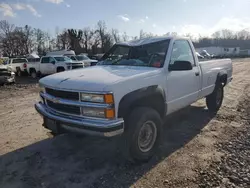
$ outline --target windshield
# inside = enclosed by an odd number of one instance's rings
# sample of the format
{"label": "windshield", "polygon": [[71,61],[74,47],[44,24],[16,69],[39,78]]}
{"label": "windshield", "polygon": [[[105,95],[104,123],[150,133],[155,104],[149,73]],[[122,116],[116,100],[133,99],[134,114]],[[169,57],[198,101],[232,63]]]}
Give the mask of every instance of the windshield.
{"label": "windshield", "polygon": [[159,67],[163,67],[166,54],[169,44],[169,40],[165,40],[163,41],[157,42],[139,46],[130,46],[116,45],[111,48],[111,50],[104,55],[101,62],[97,64],[99,65],[117,65],[138,66]]}
{"label": "windshield", "polygon": [[64,56],[60,57],[53,57],[57,60],[55,61],[63,62],[67,61],[68,62],[72,62],[72,60],[70,58],[66,57],[62,57]]}
{"label": "windshield", "polygon": [[89,58],[85,55],[77,55],[76,58],[78,61],[85,60],[89,60]]}

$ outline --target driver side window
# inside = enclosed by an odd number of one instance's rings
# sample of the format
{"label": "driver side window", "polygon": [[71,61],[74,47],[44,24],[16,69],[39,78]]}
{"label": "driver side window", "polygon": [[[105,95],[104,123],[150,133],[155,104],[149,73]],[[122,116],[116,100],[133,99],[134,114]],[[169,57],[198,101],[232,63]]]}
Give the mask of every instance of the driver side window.
{"label": "driver side window", "polygon": [[174,43],[172,52],[171,57],[170,64],[172,64],[176,61],[189,61],[194,67],[195,65],[194,56],[193,58],[192,50],[187,40],[176,40]]}
{"label": "driver side window", "polygon": [[55,62],[55,59],[53,57],[49,57],[49,63]]}
{"label": "driver side window", "polygon": [[41,63],[49,63],[49,57],[43,57],[41,61]]}

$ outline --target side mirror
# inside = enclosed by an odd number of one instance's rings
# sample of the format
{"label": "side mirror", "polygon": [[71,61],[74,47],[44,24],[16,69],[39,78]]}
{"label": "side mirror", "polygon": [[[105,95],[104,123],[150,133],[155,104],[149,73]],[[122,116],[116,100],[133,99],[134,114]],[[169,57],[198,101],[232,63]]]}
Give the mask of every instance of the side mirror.
{"label": "side mirror", "polygon": [[52,64],[55,64],[55,61],[51,61]]}
{"label": "side mirror", "polygon": [[192,62],[186,61],[175,61],[173,64],[169,65],[169,66],[168,70],[171,71],[181,71],[192,70],[193,68],[192,64],[190,63]]}

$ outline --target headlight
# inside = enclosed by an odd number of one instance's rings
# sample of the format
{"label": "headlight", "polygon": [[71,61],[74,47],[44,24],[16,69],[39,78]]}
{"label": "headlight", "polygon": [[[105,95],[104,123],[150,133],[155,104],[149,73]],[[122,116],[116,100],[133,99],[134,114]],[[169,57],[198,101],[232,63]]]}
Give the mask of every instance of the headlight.
{"label": "headlight", "polygon": [[111,119],[115,117],[115,114],[114,109],[109,109],[97,108],[87,107],[83,107],[82,110],[82,115],[90,117],[105,118]]}
{"label": "headlight", "polygon": [[105,95],[97,94],[93,94],[81,93],[81,101],[87,102],[102,103],[113,104],[114,102],[113,95],[111,94],[103,94]]}

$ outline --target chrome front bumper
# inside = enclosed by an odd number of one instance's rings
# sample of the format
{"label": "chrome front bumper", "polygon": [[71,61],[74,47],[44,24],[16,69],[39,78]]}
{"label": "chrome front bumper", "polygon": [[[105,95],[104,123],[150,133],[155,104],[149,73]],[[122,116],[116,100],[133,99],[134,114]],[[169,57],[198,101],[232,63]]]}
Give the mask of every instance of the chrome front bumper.
{"label": "chrome front bumper", "polygon": [[[54,120],[56,123],[57,130],[60,132],[62,129],[62,132],[73,132],[92,135],[97,135],[107,137],[111,137],[122,134],[124,131],[124,119],[109,120],[81,118],[68,115],[59,114],[53,110],[50,109],[43,104],[43,103],[40,102],[35,104],[35,107],[38,112],[46,119]],[[44,124],[44,128],[45,127],[51,130],[53,130],[48,127],[45,122]]]}

